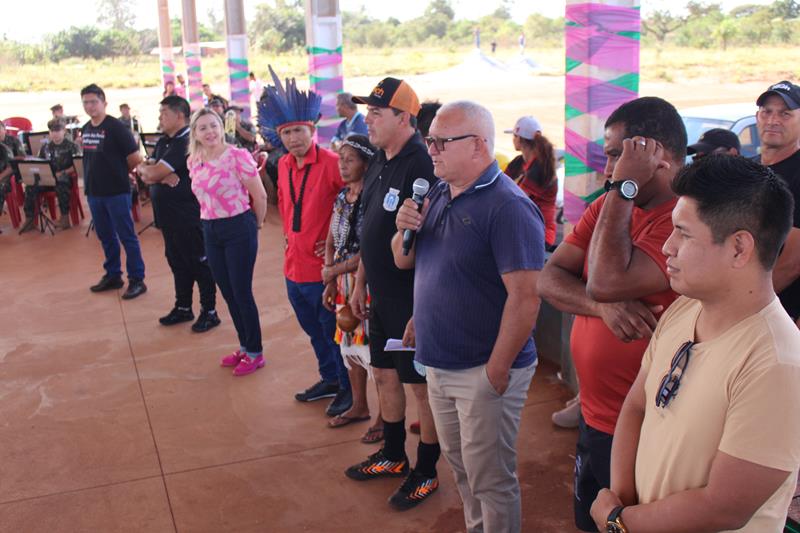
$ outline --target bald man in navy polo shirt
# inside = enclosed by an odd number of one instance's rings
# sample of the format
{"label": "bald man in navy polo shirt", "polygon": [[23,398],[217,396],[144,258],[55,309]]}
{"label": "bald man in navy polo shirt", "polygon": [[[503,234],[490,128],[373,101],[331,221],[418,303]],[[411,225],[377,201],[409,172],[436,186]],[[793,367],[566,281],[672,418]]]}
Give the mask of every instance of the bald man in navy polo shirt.
{"label": "bald man in navy polo shirt", "polygon": [[[397,232],[391,244],[398,268],[416,268],[414,291],[414,325],[416,333],[416,362],[426,367],[430,402],[442,451],[452,467],[463,503],[467,532],[515,533],[521,530],[520,488],[516,475],[516,439],[522,410],[538,359],[532,336],[539,308],[536,283],[544,262],[544,223],[540,211],[499,168],[493,156],[494,128],[490,112],[474,102],[461,101],[447,104],[438,111],[426,140],[436,176],[441,179],[428,194],[421,215],[412,200],[406,200],[397,215]],[[417,230],[416,243],[407,256],[402,255],[402,232],[406,229]]]}

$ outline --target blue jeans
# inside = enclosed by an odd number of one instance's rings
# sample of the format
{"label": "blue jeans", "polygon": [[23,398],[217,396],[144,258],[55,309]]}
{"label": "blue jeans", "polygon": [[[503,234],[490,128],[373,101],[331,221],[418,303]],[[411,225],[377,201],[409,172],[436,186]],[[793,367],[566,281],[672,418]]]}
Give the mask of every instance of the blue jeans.
{"label": "blue jeans", "polygon": [[339,346],[335,341],[336,318],[334,313],[326,309],[322,304],[322,294],[324,290],[323,282],[296,283],[286,278],[288,298],[293,308],[300,326],[309,337],[318,361],[319,372],[322,379],[327,382],[338,382],[341,389],[349,389],[350,385],[347,369],[344,365]]}
{"label": "blue jeans", "polygon": [[129,279],[144,280],[145,268],[131,213],[131,197],[129,193],[112,196],[88,196],[87,198],[97,236],[101,242],[105,256],[104,269],[109,277],[120,277],[122,273],[120,255],[120,241],[125,249],[126,255],[126,268]]}
{"label": "blue jeans", "polygon": [[207,258],[214,279],[226,302],[238,336],[240,346],[252,357],[262,353],[262,341],[259,314],[252,290],[254,267],[258,248],[257,227],[255,216],[251,210],[233,217],[209,220],[202,220],[204,239]]}

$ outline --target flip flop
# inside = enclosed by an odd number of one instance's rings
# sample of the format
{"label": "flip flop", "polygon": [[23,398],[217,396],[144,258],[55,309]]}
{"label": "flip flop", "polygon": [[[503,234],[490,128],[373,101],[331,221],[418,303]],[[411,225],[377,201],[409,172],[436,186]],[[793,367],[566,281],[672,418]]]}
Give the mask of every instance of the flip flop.
{"label": "flip flop", "polygon": [[366,444],[372,444],[380,442],[384,439],[383,427],[370,427],[362,438],[361,441]]}
{"label": "flip flop", "polygon": [[345,426],[354,423],[368,420],[371,418],[369,415],[360,417],[352,417],[344,415],[337,415],[328,422],[328,426],[331,428],[337,428]]}

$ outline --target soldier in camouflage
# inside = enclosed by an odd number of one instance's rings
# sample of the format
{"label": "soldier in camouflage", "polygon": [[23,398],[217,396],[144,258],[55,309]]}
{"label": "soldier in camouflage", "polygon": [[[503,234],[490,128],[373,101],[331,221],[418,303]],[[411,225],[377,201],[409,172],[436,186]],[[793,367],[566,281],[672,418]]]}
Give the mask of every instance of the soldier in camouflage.
{"label": "soldier in camouflage", "polygon": [[19,157],[24,157],[25,153],[20,140],[16,137],[7,133],[6,126],[0,121],[0,144],[4,145],[14,158]]}
{"label": "soldier in camouflage", "polygon": [[20,231],[21,234],[34,228],[35,203],[38,193],[55,190],[61,215],[57,225],[58,229],[70,229],[69,214],[70,191],[72,186],[73,156],[80,155],[80,150],[73,142],[65,138],[65,128],[63,120],[54,119],[48,122],[49,136],[49,141],[42,145],[38,157],[51,160],[56,173],[56,187],[26,186],[24,208],[26,219]]}

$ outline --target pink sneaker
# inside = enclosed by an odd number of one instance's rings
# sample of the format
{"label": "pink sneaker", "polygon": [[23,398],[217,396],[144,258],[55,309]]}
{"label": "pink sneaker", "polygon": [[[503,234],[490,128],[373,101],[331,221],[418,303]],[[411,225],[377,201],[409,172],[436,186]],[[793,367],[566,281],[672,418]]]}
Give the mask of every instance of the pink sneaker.
{"label": "pink sneaker", "polygon": [[247,356],[246,354],[237,349],[233,353],[222,358],[220,364],[223,367],[233,367],[237,366],[242,359]]}
{"label": "pink sneaker", "polygon": [[233,376],[242,376],[250,374],[254,372],[265,365],[264,356],[260,354],[255,358],[251,358],[245,355],[241,359],[233,371]]}

